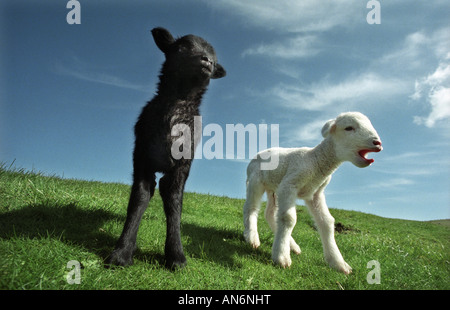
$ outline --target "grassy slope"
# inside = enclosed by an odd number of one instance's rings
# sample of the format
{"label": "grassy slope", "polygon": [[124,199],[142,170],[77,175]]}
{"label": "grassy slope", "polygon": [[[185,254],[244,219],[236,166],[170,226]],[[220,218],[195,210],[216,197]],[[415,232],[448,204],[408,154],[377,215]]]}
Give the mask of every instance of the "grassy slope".
{"label": "grassy slope", "polygon": [[[165,232],[165,220],[160,197],[156,194],[145,214],[140,228],[134,265],[126,268],[105,269],[102,262],[112,249],[121,231],[125,215],[130,186],[61,179],[23,171],[9,171],[0,167],[0,289],[450,289],[449,227],[432,223],[391,219],[350,211],[330,210],[337,221],[343,225],[344,230],[335,236],[346,261],[353,267],[353,274],[347,276],[330,269],[324,262],[319,237],[305,208],[298,206],[298,223],[292,234],[302,248],[302,255],[293,255],[293,264],[290,269],[281,269],[271,263],[271,247],[273,236],[267,224],[260,219],[260,234],[262,245],[258,250],[252,250],[242,237],[242,200],[191,193],[186,193],[182,221],[182,239],[189,266],[173,273],[164,268],[163,255]],[[381,285],[369,285],[366,280],[367,262],[378,259],[381,266]],[[67,264],[71,260],[81,261],[81,285],[71,285],[66,282]]]}

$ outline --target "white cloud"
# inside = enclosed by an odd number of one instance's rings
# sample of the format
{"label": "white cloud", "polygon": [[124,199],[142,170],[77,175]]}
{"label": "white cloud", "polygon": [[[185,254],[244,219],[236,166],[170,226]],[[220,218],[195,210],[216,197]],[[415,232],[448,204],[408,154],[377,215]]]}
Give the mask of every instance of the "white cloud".
{"label": "white cloud", "polygon": [[382,181],[377,183],[371,184],[368,185],[369,188],[383,189],[387,189],[392,190],[395,188],[411,185],[415,184],[414,180],[403,178],[395,178],[393,179],[388,179],[390,180],[385,179]]}
{"label": "white cloud", "polygon": [[388,53],[380,58],[380,63],[391,63],[395,65],[397,62],[401,62],[402,65],[408,63],[408,67],[404,68],[409,69],[412,67],[416,67],[421,65],[420,59],[423,55],[429,42],[428,37],[422,32],[415,32],[407,36],[401,46],[397,49],[390,53]]}
{"label": "white cloud", "polygon": [[423,156],[435,155],[435,151],[430,151],[426,152],[407,152],[393,155],[389,155],[391,156],[385,158],[384,161],[389,162],[393,162],[395,163],[409,161],[416,161],[422,157]]}
{"label": "white cloud", "polygon": [[366,73],[350,78],[344,81],[332,84],[326,81],[322,81],[305,87],[301,86],[287,85],[281,84],[271,89],[269,94],[278,99],[281,105],[289,108],[301,110],[316,111],[322,111],[331,109],[334,111],[339,111],[352,109],[356,105],[360,107],[365,104],[377,102],[378,104],[382,104],[382,98],[386,103],[389,97],[405,92],[405,83],[396,79],[385,78],[374,73]]}
{"label": "white cloud", "polygon": [[[407,83],[414,83],[414,93],[409,96],[410,99],[420,102],[421,99],[426,106],[432,108],[428,116],[414,116],[414,123],[432,128],[450,119],[450,27],[443,27],[430,32],[422,31],[417,31],[406,36],[402,43],[397,48],[383,56],[378,60],[374,62],[374,66],[389,67],[391,72],[400,77]],[[436,69],[436,62],[438,65]]]}
{"label": "white cloud", "polygon": [[306,35],[304,36],[298,36],[294,38],[289,39],[284,42],[278,42],[270,44],[262,44],[256,47],[250,48],[245,50],[242,54],[242,56],[253,55],[262,55],[272,57],[277,57],[285,59],[301,58],[310,57],[315,55],[320,52],[320,48],[317,47],[318,40],[316,36],[310,35]]}
{"label": "white cloud", "polygon": [[322,140],[321,130],[323,126],[328,119],[317,119],[306,124],[295,127],[296,128],[287,129],[283,138],[289,146],[290,145],[295,146],[302,145],[306,143],[311,144],[316,144]]}
{"label": "white cloud", "polygon": [[415,93],[409,97],[414,100],[418,100],[422,98],[424,93],[426,93],[426,101],[431,105],[431,113],[426,117],[421,117],[417,116],[414,118],[414,122],[419,125],[423,124],[428,127],[434,127],[437,122],[450,120],[450,87],[449,89],[450,81],[450,56],[443,62],[441,62],[435,72],[420,80],[415,82]]}
{"label": "white cloud", "polygon": [[376,172],[386,174],[391,176],[395,179],[400,178],[408,178],[408,180],[414,179],[414,182],[421,183],[426,178],[442,175],[443,172],[448,166],[446,158],[448,153],[442,150],[448,149],[448,143],[445,144],[433,145],[435,143],[427,145],[421,145],[417,151],[407,151],[403,153],[395,153],[396,150],[387,146],[383,152],[388,152],[379,157],[377,164],[372,169]]}
{"label": "white cloud", "polygon": [[355,110],[363,112],[368,109],[383,109],[389,106],[392,102],[392,98],[400,94],[407,94],[407,84],[403,81],[392,78],[384,78],[374,73],[365,73],[340,82],[332,83],[326,81],[322,81],[304,86],[298,86],[281,84],[262,94],[265,97],[272,97],[274,102],[278,103],[279,107],[285,108],[292,111],[304,111],[316,113],[317,117],[306,123],[296,124],[286,129],[283,139],[289,145],[316,144],[322,140],[321,129],[327,120],[335,117],[342,112]]}
{"label": "white cloud", "polygon": [[55,73],[73,77],[81,80],[113,86],[123,88],[146,92],[149,90],[149,86],[142,85],[130,82],[120,77],[105,73],[101,72],[96,72],[86,68],[90,67],[88,65],[80,60],[76,57],[71,57],[71,63],[67,65],[59,62],[56,63],[53,69]]}
{"label": "white cloud", "polygon": [[242,20],[255,26],[271,29],[281,30],[285,32],[326,31],[337,25],[351,26],[355,16],[359,16],[361,9],[365,10],[365,4],[360,5],[351,0],[322,0],[319,5],[316,0],[285,0],[281,1],[265,0],[216,0],[205,2],[209,5],[215,8],[228,11],[232,14],[241,16]]}
{"label": "white cloud", "polygon": [[418,31],[407,35],[399,47],[393,51],[382,56],[376,63],[376,65],[386,65],[396,69],[397,72],[417,72],[420,70],[426,70],[430,64],[429,60],[433,61],[436,59],[444,59],[449,56],[450,36],[450,27],[443,27],[445,28],[438,29],[431,33],[428,33],[424,31]]}

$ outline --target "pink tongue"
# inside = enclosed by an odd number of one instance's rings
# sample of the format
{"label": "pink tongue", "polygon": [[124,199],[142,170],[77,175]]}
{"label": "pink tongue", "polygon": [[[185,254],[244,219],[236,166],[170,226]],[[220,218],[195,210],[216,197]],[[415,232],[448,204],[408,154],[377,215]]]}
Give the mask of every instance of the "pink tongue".
{"label": "pink tongue", "polygon": [[360,156],[366,161],[370,163],[373,163],[374,161],[374,159],[369,159],[364,156],[371,151],[367,150],[361,150],[359,153]]}

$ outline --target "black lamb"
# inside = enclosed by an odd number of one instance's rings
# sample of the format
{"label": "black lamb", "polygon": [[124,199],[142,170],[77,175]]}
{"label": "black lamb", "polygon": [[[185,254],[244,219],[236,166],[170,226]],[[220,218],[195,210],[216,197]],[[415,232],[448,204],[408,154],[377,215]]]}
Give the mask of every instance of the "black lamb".
{"label": "black lamb", "polygon": [[190,138],[191,156],[186,156],[176,159],[172,154],[173,144],[182,134],[174,134],[173,127],[180,124],[194,133],[194,116],[199,115],[199,107],[203,96],[211,79],[217,79],[225,76],[227,71],[218,63],[214,49],[208,42],[198,36],[188,35],[174,39],[170,32],[163,28],[154,28],[151,32],[157,46],[165,55],[166,59],[162,67],[157,93],[153,99],[144,107],[135,126],[135,146],[133,154],[133,182],[127,212],[127,216],[123,231],[113,251],[107,259],[108,264],[125,266],[133,264],[133,254],[136,248],[136,240],[139,226],[142,216],[154,194],[156,183],[156,171],[164,174],[159,183],[159,191],[162,198],[166,217],[167,230],[165,246],[165,259],[167,268],[183,267],[186,263],[180,236],[180,223],[185,182],[188,177],[196,145],[199,137],[193,134],[185,137]]}

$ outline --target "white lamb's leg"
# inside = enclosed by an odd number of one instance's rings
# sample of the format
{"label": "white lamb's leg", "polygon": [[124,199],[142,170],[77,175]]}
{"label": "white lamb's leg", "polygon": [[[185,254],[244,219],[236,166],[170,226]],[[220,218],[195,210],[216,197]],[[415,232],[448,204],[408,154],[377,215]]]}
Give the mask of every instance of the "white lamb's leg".
{"label": "white lamb's leg", "polygon": [[276,231],[272,251],[272,260],[284,268],[290,266],[292,262],[290,256],[291,233],[296,223],[296,212],[295,203],[297,196],[296,189],[289,186],[282,186],[281,183],[277,194],[279,207],[278,209]]}
{"label": "white lamb's leg", "polygon": [[[272,191],[267,191],[267,206],[265,210],[265,217],[269,225],[274,233],[276,233],[276,214],[278,210],[278,205],[277,198],[276,194]],[[291,236],[290,241],[290,249],[296,254],[300,254],[301,250],[299,246]]]}
{"label": "white lamb's leg", "polygon": [[334,237],[334,219],[330,213],[326,203],[324,194],[321,192],[315,195],[312,201],[305,200],[305,202],[316,223],[322,242],[325,259],[330,266],[335,269],[346,274],[350,274],[352,272],[352,268],[345,262],[339,250]]}
{"label": "white lamb's leg", "polygon": [[276,216],[275,216],[278,209],[278,206],[276,200],[276,196],[274,192],[272,191],[267,191],[267,205],[265,211],[265,218],[267,221],[271,229],[275,234],[276,230]]}
{"label": "white lamb's leg", "polygon": [[246,200],[243,211],[244,217],[244,234],[245,240],[251,244],[253,248],[257,248],[260,246],[260,242],[258,233],[257,228],[257,224],[258,214],[260,209],[261,203],[261,198],[264,193],[264,188],[262,184],[257,180],[250,178],[247,184],[247,195]]}

